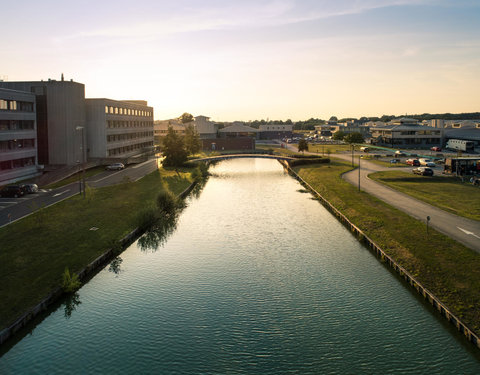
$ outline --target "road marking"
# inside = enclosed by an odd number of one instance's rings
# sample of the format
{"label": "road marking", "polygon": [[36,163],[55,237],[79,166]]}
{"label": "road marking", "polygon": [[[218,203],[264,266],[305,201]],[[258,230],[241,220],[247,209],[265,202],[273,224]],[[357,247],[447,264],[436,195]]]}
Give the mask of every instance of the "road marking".
{"label": "road marking", "polygon": [[124,170],[119,170],[121,171],[118,171],[112,174],[110,174],[100,179],[93,181],[90,182],[95,183],[96,183],[106,179],[115,175],[122,172]]}
{"label": "road marking", "polygon": [[70,189],[64,191],[53,195],[53,197],[56,197],[61,195],[70,191]]}
{"label": "road marking", "polygon": [[155,159],[152,159],[148,160],[135,166],[134,166],[130,168],[134,169],[138,168],[148,163],[153,161]]}
{"label": "road marking", "polygon": [[477,238],[480,239],[480,236],[476,235],[475,233],[471,232],[459,227],[456,227],[463,232],[468,235],[472,235]]}

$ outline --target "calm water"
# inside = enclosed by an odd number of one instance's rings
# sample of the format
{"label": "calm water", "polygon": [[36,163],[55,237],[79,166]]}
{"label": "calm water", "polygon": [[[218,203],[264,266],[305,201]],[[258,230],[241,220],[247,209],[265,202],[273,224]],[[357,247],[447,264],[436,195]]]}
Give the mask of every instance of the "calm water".
{"label": "calm water", "polygon": [[145,250],[134,244],[121,255],[122,261],[102,271],[78,292],[79,302],[68,319],[64,305],[55,311],[0,359],[0,374],[148,374],[479,374],[480,362],[476,351],[453,331],[365,249],[317,202],[300,190],[301,186],[284,172],[276,161],[245,159],[225,162],[218,165],[198,199],[192,199],[180,217],[177,229],[163,246],[155,250]]}

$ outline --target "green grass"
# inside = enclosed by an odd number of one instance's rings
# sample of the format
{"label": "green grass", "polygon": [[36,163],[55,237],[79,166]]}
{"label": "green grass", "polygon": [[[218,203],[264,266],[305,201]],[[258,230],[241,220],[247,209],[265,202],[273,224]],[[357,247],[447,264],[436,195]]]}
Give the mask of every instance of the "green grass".
{"label": "green grass", "polygon": [[371,174],[370,178],[411,196],[437,207],[460,216],[476,220],[480,220],[480,189],[468,183],[463,183],[459,180],[453,177],[430,177],[415,175],[401,171],[384,171]]}
{"label": "green grass", "polygon": [[[318,144],[309,144],[309,151],[312,152],[316,152],[326,156],[328,156],[328,152],[333,153],[341,153],[349,151],[351,152],[351,146],[348,144],[337,144],[339,145],[331,144],[324,144],[326,145]],[[355,148],[356,151],[360,150],[360,146],[356,145]]]}
{"label": "green grass", "polygon": [[480,255],[442,234],[431,229],[427,237],[425,224],[416,220],[376,198],[364,192],[359,192],[356,187],[343,180],[341,174],[350,170],[349,163],[335,160],[327,165],[308,165],[295,168],[299,175],[309,183],[391,256],[445,303],[452,311],[476,331],[480,331],[480,292]]}
{"label": "green grass", "polygon": [[[80,176],[81,177],[82,176],[82,172],[80,172],[68,177],[68,178],[62,180],[48,185],[43,188],[45,188],[54,189],[63,186],[67,185],[73,182],[78,182]],[[101,172],[105,171],[105,167],[103,166],[99,166],[86,170],[85,173],[85,178],[91,177],[101,173]]]}
{"label": "green grass", "polygon": [[[76,273],[112,246],[113,242],[122,238],[137,226],[137,213],[146,207],[153,205],[159,192],[167,189],[177,195],[191,184],[191,170],[179,169],[179,175],[173,170],[156,171],[136,182],[90,190],[86,199],[76,196],[44,209],[34,214],[0,229],[0,302],[0,330],[11,324],[20,315],[35,305],[53,289],[61,285],[63,271],[68,267],[70,271]],[[90,231],[91,227],[98,227],[97,231]]]}

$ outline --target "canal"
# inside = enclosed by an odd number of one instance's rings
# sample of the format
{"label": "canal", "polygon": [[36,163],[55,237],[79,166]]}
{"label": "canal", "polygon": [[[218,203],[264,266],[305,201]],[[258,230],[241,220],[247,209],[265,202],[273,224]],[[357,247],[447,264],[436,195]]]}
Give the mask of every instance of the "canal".
{"label": "canal", "polygon": [[289,374],[479,374],[480,370],[478,351],[445,322],[365,248],[292,178],[285,173],[278,162],[264,159],[239,159],[222,162],[211,169],[212,175],[199,195],[189,199],[172,233],[156,247],[136,241],[117,259],[81,288],[76,297],[53,311],[39,324],[0,358],[0,374]]}

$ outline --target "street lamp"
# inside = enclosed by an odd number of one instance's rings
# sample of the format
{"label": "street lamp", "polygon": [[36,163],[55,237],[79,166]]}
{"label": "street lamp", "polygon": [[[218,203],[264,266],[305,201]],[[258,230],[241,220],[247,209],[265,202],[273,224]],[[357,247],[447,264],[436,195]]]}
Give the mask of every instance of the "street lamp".
{"label": "street lamp", "polygon": [[358,163],[358,189],[360,193],[360,178],[361,180],[360,167],[361,157],[359,154]]}
{"label": "street lamp", "polygon": [[82,126],[77,126],[76,128],[77,132],[79,130],[81,130],[81,134],[82,140],[81,144],[82,158],[82,184],[80,186],[80,195],[82,192],[82,185],[83,183],[83,193],[84,199],[86,194],[85,189],[85,156],[84,137],[84,127]]}

